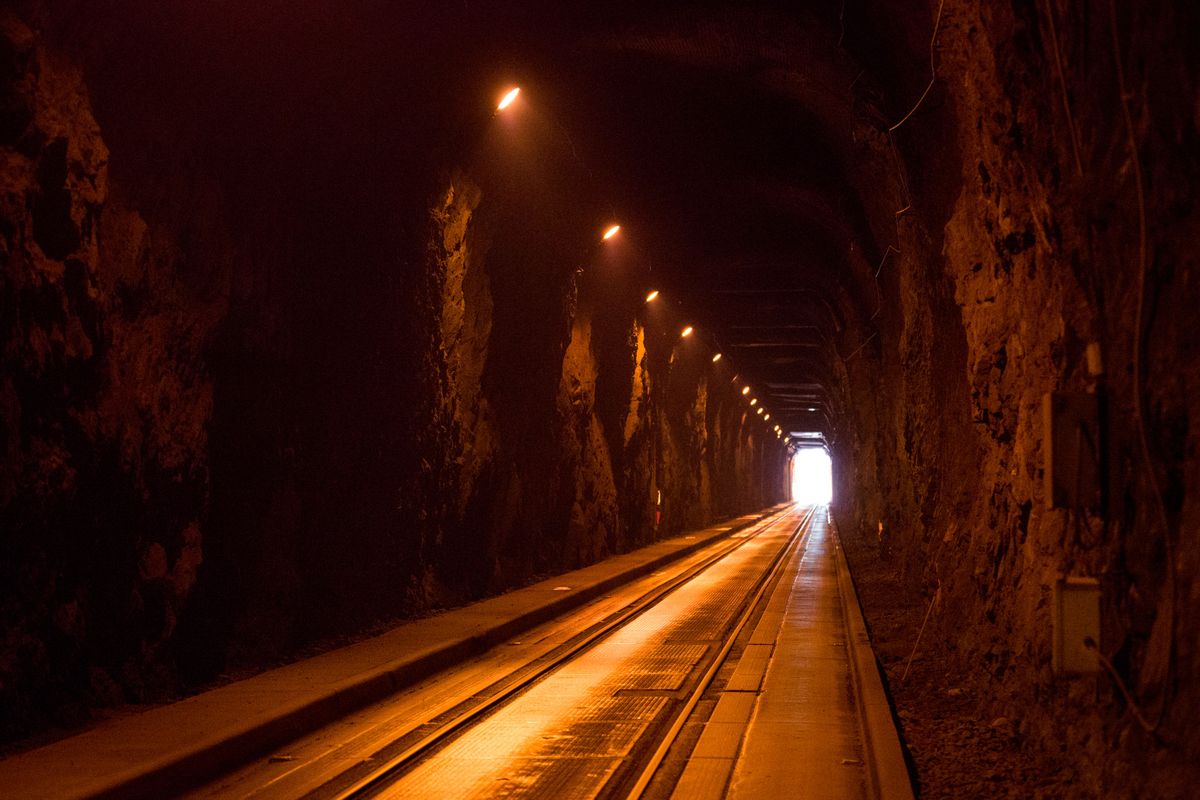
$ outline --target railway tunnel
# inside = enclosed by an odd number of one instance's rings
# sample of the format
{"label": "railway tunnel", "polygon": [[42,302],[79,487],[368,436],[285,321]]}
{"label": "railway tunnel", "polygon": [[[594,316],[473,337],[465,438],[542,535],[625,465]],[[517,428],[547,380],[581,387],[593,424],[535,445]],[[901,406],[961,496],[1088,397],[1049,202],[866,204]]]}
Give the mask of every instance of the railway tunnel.
{"label": "railway tunnel", "polygon": [[[187,731],[203,698],[389,637],[546,587],[545,609],[577,596],[585,615],[543,636],[566,647],[623,596],[608,576],[585,598],[580,578],[636,562],[629,587],[690,564],[714,547],[745,543],[714,571],[762,570],[744,629],[729,623],[731,656],[751,664],[762,619],[783,627],[757,698],[808,658],[786,656],[806,636],[804,609],[841,597],[850,627],[820,646],[846,648],[861,603],[863,668],[876,676],[904,783],[921,797],[1189,797],[1198,779],[1197,508],[1200,341],[1190,314],[1200,303],[1196,241],[1200,241],[1200,10],[1185,2],[897,0],[444,3],[13,0],[0,11],[0,342],[0,784],[0,794],[68,796],[62,771],[87,772],[64,754],[81,736],[154,737],[128,720],[163,712]],[[418,680],[401,670],[261,725],[262,739],[228,737],[139,783],[159,763],[109,761],[76,796],[168,796],[209,783],[208,796],[249,796],[278,777],[219,782],[245,761],[278,771],[302,757],[295,740],[320,709],[358,710]],[[615,743],[656,728],[607,709],[602,733],[607,797],[637,788],[663,797],[698,764],[709,720],[678,716],[682,737],[641,787],[633,763],[659,745]],[[745,762],[796,765],[834,741],[801,724],[772,723],[764,701],[735,751]],[[724,585],[704,577],[676,627],[646,628],[698,671]],[[767,784],[767,795],[845,797],[886,790],[887,778],[852,746],[831,770],[864,775],[860,784]],[[683,696],[640,672],[642,683],[612,695],[656,714]],[[824,493],[796,475],[819,453],[831,470]],[[713,692],[738,682],[735,664],[713,663]],[[713,794],[756,785],[733,765]],[[675,600],[627,600],[652,618]],[[454,655],[480,657],[485,641],[468,637]],[[719,715],[722,701],[700,692],[695,709]],[[420,648],[391,638],[394,659]]]}

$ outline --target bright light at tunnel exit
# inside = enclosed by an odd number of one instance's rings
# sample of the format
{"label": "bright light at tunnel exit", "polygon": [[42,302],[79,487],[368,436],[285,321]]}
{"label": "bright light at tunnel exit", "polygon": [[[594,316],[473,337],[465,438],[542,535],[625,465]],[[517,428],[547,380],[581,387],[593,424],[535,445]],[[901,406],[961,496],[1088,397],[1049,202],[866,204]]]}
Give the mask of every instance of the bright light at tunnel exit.
{"label": "bright light at tunnel exit", "polygon": [[832,480],[830,456],[823,448],[800,448],[791,460],[792,480],[792,500],[805,505],[826,504],[832,500]]}

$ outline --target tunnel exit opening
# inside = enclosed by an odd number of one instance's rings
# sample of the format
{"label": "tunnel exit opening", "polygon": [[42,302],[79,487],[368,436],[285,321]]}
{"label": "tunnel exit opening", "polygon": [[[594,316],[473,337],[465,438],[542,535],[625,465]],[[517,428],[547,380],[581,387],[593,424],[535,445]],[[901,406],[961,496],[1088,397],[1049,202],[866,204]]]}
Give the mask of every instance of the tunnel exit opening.
{"label": "tunnel exit opening", "polygon": [[817,447],[805,447],[798,450],[790,461],[791,485],[791,497],[794,502],[808,505],[829,504],[832,499],[832,464],[830,455],[825,449]]}

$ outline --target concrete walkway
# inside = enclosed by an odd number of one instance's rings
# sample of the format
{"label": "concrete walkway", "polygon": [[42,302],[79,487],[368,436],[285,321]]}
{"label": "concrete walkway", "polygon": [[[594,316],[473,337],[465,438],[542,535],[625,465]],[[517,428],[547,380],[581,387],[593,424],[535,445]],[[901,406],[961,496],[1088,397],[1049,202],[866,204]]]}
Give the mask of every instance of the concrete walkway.
{"label": "concrete walkway", "polygon": [[673,797],[694,800],[780,797],[828,800],[868,799],[911,800],[913,793],[900,745],[848,569],[825,510],[816,511],[805,548],[797,552],[773,594],[711,716],[676,788]]}
{"label": "concrete walkway", "polygon": [[0,798],[67,800],[71,798],[159,798],[174,795],[199,779],[223,772],[522,633],[787,507],[783,506],[680,536],[488,600],[399,627],[387,634],[168,705],[105,723],[76,736],[0,761]]}

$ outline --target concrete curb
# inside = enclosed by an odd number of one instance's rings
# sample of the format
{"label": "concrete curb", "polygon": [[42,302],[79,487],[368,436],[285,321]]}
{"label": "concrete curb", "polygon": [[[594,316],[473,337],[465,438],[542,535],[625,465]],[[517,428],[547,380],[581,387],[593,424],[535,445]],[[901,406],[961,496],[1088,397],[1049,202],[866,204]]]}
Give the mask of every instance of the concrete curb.
{"label": "concrete curb", "polygon": [[836,524],[830,515],[828,524],[836,539],[836,559],[839,589],[843,600],[847,632],[847,640],[867,755],[868,774],[875,796],[881,800],[914,800],[912,780],[905,759],[891,705],[884,687],[880,669],[873,650],[862,611],[841,544]]}
{"label": "concrete curb", "polygon": [[[225,691],[224,712],[239,700],[235,688],[279,674],[283,688],[281,695],[292,699],[247,713],[233,723],[187,741],[186,746],[161,753],[128,757],[129,765],[114,763],[102,774],[75,776],[75,785],[44,792],[72,770],[86,769],[79,751],[96,750],[96,745],[81,741],[88,737],[103,741],[106,726],[0,762],[0,784],[28,798],[38,797],[108,799],[156,798],[171,795],[242,764],[505,641],[740,530],[745,529],[790,507],[789,503],[690,534],[696,540],[673,548],[688,535],[684,534],[515,591],[441,614],[431,619],[454,620],[467,632],[411,650],[396,658],[324,685],[312,678],[304,679],[302,665],[349,652],[355,645],[146,712],[149,716],[169,710],[177,720],[186,720],[189,712],[203,713],[204,697]],[[616,570],[576,588],[531,601],[509,618],[491,616],[504,608],[503,598],[548,591],[544,584],[573,583],[572,577],[601,571],[604,563]],[[402,627],[375,639],[381,640],[411,626]],[[119,745],[108,741],[109,750],[120,751]],[[293,695],[290,686],[301,686]],[[81,740],[71,749],[73,739]]]}

